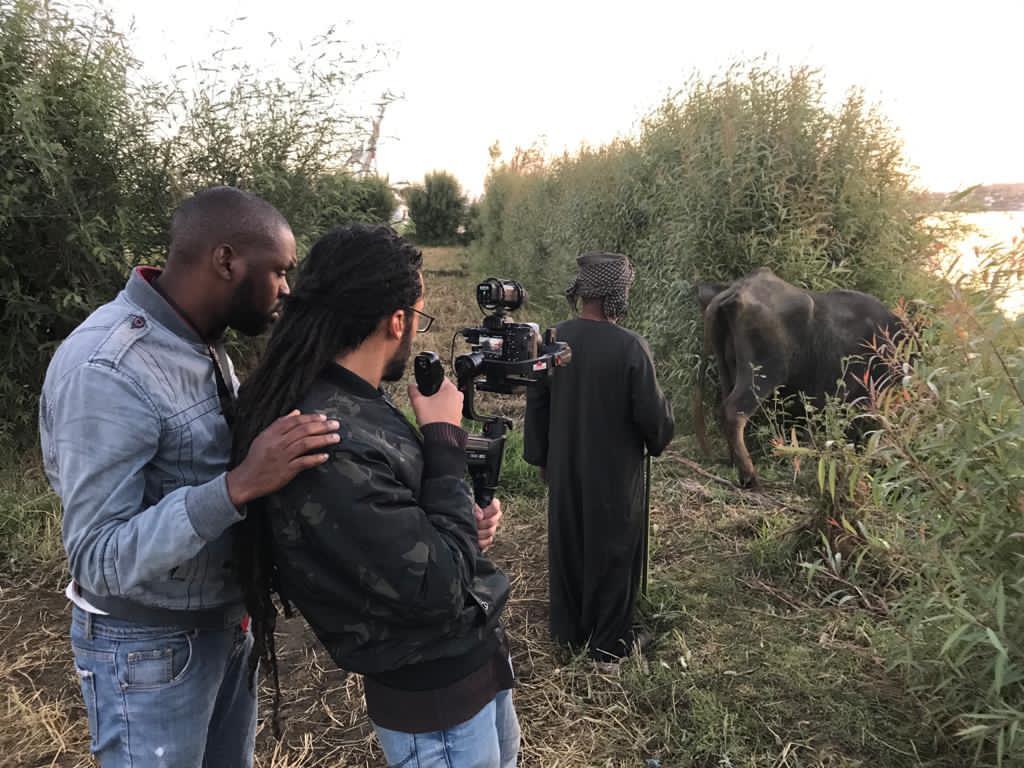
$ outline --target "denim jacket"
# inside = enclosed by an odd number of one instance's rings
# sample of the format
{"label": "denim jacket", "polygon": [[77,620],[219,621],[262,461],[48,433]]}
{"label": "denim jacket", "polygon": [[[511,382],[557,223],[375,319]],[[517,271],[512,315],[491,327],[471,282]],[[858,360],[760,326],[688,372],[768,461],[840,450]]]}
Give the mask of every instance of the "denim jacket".
{"label": "denim jacket", "polygon": [[[89,603],[113,616],[142,623],[200,627],[227,625],[242,615],[241,594],[231,569],[230,526],[242,518],[227,494],[226,473],[232,436],[221,409],[213,363],[208,349],[191,327],[148,283],[159,272],[141,267],[132,274],[124,290],[111,302],[97,309],[61,344],[47,370],[40,403],[40,433],[46,477],[63,502],[63,539],[73,579]],[[232,388],[238,383],[227,356],[219,349]]]}

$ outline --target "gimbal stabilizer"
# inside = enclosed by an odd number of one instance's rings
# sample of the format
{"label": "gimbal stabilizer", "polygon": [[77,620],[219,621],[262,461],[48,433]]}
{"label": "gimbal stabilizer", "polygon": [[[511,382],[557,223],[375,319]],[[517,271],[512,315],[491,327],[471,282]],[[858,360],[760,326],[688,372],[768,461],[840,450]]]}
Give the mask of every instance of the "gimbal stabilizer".
{"label": "gimbal stabilizer", "polygon": [[[457,386],[463,393],[463,418],[483,423],[482,433],[469,435],[466,451],[468,467],[477,504],[482,508],[491,503],[498,483],[507,433],[513,426],[509,419],[499,416],[482,416],[475,411],[475,394],[477,390],[505,394],[510,394],[552,375],[555,368],[569,364],[572,350],[566,343],[557,341],[554,329],[547,329],[542,340],[535,324],[513,322],[507,312],[522,305],[526,299],[526,291],[514,281],[491,278],[477,285],[477,301],[483,311],[493,310],[493,314],[485,316],[482,327],[464,328],[458,332],[472,346],[472,352],[455,357],[453,363]],[[443,365],[435,352],[422,352],[414,359],[414,374],[421,393],[428,396],[438,392],[444,377]]]}

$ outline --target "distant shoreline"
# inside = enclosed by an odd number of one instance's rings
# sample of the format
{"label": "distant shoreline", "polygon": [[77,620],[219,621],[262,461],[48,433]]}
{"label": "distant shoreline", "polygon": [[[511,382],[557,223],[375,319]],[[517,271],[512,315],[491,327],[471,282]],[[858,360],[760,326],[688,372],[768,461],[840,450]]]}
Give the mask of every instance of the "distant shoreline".
{"label": "distant shoreline", "polygon": [[960,191],[948,193],[934,192],[924,192],[919,197],[927,210],[937,212],[959,212],[963,213],[984,212],[1013,212],[1024,211],[1024,183],[1006,184],[978,185]]}

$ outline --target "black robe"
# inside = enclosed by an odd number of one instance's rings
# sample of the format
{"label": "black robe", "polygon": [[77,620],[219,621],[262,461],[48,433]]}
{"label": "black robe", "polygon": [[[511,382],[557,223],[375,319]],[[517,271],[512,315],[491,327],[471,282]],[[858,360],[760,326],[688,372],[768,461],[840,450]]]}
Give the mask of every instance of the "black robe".
{"label": "black robe", "polygon": [[576,318],[557,325],[558,339],[572,346],[572,364],[557,370],[546,383],[529,387],[524,433],[524,458],[530,464],[545,468],[549,486],[549,575],[551,636],[555,641],[577,647],[587,646],[595,658],[626,656],[632,644],[632,619],[643,566],[644,506],[644,453],[659,455],[674,436],[673,410],[658,385],[648,344],[642,337],[615,324]]}

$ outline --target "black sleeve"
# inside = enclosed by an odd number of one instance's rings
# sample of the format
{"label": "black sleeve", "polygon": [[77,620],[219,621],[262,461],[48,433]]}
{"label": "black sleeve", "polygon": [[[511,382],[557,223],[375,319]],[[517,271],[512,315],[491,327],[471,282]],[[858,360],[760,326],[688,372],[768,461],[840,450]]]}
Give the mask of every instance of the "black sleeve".
{"label": "black sleeve", "polygon": [[524,420],[524,446],[523,457],[527,463],[534,466],[547,467],[549,432],[550,404],[550,388],[549,377],[540,382],[528,386],[526,408]]}
{"label": "black sleeve", "polygon": [[674,434],[674,419],[671,405],[662,391],[657,381],[653,359],[649,349],[645,342],[638,340],[630,365],[630,390],[632,417],[634,423],[642,435],[648,453],[654,456],[660,455],[671,441]]}
{"label": "black sleeve", "polygon": [[282,510],[278,563],[289,585],[289,597],[312,623],[330,626],[338,615],[370,615],[398,626],[444,623],[457,617],[463,608],[479,551],[472,497],[463,478],[466,468],[464,431],[429,424],[423,429],[425,462],[419,499],[396,475],[388,459],[376,447],[354,440],[343,441],[328,463],[297,477],[299,493],[290,492],[281,501],[289,507]]}

